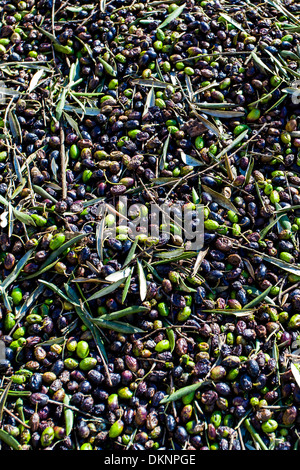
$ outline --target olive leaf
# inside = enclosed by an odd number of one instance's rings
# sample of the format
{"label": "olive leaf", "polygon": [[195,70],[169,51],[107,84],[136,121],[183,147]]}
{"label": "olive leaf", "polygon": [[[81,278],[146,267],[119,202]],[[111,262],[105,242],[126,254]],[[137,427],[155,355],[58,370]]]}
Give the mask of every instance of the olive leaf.
{"label": "olive leaf", "polygon": [[179,256],[185,252],[185,249],[183,248],[179,248],[171,251],[159,252],[154,253],[154,256],[163,259],[171,259]]}
{"label": "olive leaf", "polygon": [[[257,297],[261,294],[261,291],[256,288],[252,286],[246,285],[243,286],[243,288],[247,291],[251,291],[249,292]],[[265,302],[269,304],[275,305],[275,302],[271,298],[266,295],[264,299]]]}
{"label": "olive leaf", "polygon": [[44,189],[41,187],[36,185],[32,185],[32,187],[33,191],[43,197],[43,198],[51,200],[53,203],[57,203],[57,199],[56,199],[51,195]]}
{"label": "olive leaf", "polygon": [[159,29],[161,29],[161,30],[166,27],[169,23],[178,17],[183,11],[186,5],[186,3],[184,3],[184,4],[178,7],[159,25]]}
{"label": "olive leaf", "polygon": [[233,25],[236,29],[240,29],[239,30],[244,32],[245,31],[242,25],[239,23],[233,18],[225,13],[222,12],[218,20],[220,22],[225,20],[226,21]]}
{"label": "olive leaf", "polygon": [[300,368],[299,364],[293,363],[291,363],[291,371],[294,377],[296,382],[297,382],[298,387],[300,387]]}
{"label": "olive leaf", "polygon": [[160,404],[164,404],[169,402],[172,401],[176,401],[189,394],[196,391],[197,390],[201,387],[209,383],[211,383],[210,382],[202,380],[202,381],[196,383],[188,386],[186,386],[163,398],[160,402]]}
{"label": "olive leaf", "polygon": [[[89,313],[85,308],[83,304],[80,300],[76,292],[69,285],[65,283],[64,286],[66,292],[68,296],[75,304],[75,310],[77,314],[83,323],[88,329],[92,334],[96,344],[98,346],[99,350],[102,355],[106,364],[108,360],[106,352],[102,338],[101,338],[98,330],[93,325],[91,317]],[[77,305],[80,304],[80,307]],[[109,377],[109,370],[108,375]]]}
{"label": "olive leaf", "polygon": [[78,242],[83,239],[86,235],[86,233],[82,233],[69,240],[62,245],[54,251],[51,254],[47,259],[41,266],[41,270],[42,269],[47,266],[55,260],[70,247]]}
{"label": "olive leaf", "polygon": [[131,271],[131,269],[132,268],[128,267],[122,270],[118,271],[117,271],[109,275],[105,278],[106,281],[113,282],[126,279],[129,275]]}
{"label": "olive leaf", "polygon": [[224,155],[231,151],[234,148],[246,137],[249,131],[249,129],[247,129],[240,134],[225,148],[216,156],[216,160],[220,160],[223,156]]}
{"label": "olive leaf", "polygon": [[271,290],[273,286],[271,285],[264,291],[243,307],[244,309],[248,309],[252,308],[257,305],[261,303],[269,293]]}
{"label": "olive leaf", "polygon": [[45,70],[41,69],[37,71],[32,77],[27,90],[27,93],[30,93],[37,87],[40,80],[44,73],[44,71]]}
{"label": "olive leaf", "polygon": [[147,283],[144,271],[142,265],[141,261],[138,258],[137,260],[137,271],[139,282],[139,287],[140,297],[142,301],[144,301],[146,297],[147,293]]}
{"label": "olive leaf", "polygon": [[169,142],[170,138],[170,134],[169,133],[164,143],[162,152],[159,163],[159,169],[162,171],[164,168],[166,160],[166,158],[168,150]]}
{"label": "olive leaf", "polygon": [[132,278],[132,274],[134,269],[132,266],[129,274],[125,282],[124,287],[122,294],[122,304],[124,304],[128,293],[129,292],[130,284]]}
{"label": "olive leaf", "polygon": [[147,97],[144,108],[142,116],[142,118],[148,113],[149,109],[155,105],[155,96],[153,84],[151,88],[151,89],[148,94]]}
{"label": "olive leaf", "polygon": [[205,114],[215,117],[231,119],[232,118],[243,117],[245,114],[245,112],[237,111],[230,111],[206,109],[201,106],[201,112],[203,112]]}
{"label": "olive leaf", "polygon": [[102,328],[110,329],[111,330],[126,334],[144,333],[143,332],[145,331],[137,327],[130,325],[129,324],[116,321],[105,321],[100,318],[96,318],[98,319],[92,319],[92,323]]}
{"label": "olive leaf", "polygon": [[80,304],[76,302],[65,294],[63,291],[54,284],[44,280],[42,280],[40,278],[39,282],[49,288],[55,293],[61,297],[61,298],[67,302],[68,302],[77,306],[80,306]]}
{"label": "olive leaf", "polygon": [[125,267],[131,262],[135,255],[136,248],[138,244],[138,238],[135,238],[135,239],[130,249],[124,262],[123,268],[124,267]]}
{"label": "olive leaf", "polygon": [[17,279],[21,271],[28,261],[32,255],[33,253],[33,249],[30,249],[29,251],[25,253],[21,259],[19,260],[14,269],[5,279],[2,283],[1,288],[2,292],[3,291]]}
{"label": "olive leaf", "polygon": [[[193,258],[198,254],[195,252],[184,251],[182,254],[178,255],[170,260],[173,262],[180,261],[180,260]],[[162,259],[158,261],[153,262],[152,265],[158,265],[170,262],[168,258],[165,259]]]}
{"label": "olive leaf", "polygon": [[15,114],[15,113],[10,110],[9,109],[8,115],[8,119],[10,130],[15,142],[18,142],[22,140],[22,134],[19,122]]}
{"label": "olive leaf", "polygon": [[240,309],[229,309],[225,308],[227,309],[201,309],[202,312],[209,313],[213,313],[227,315],[232,315],[238,317],[243,317],[248,316],[254,313],[255,310],[253,308],[251,309],[246,308]]}
{"label": "olive leaf", "polygon": [[[37,300],[44,290],[44,286],[43,285],[39,285],[30,295],[25,301],[24,303],[19,306],[16,307],[16,314],[15,319],[19,321],[25,316],[28,311],[32,306],[36,300]],[[14,326],[10,332],[11,335],[14,329],[17,328],[18,323],[16,323],[15,328]]]}
{"label": "olive leaf", "polygon": [[213,199],[222,207],[228,210],[231,210],[237,214],[239,214],[238,210],[231,201],[222,194],[217,192],[213,190],[209,187],[205,185],[202,185],[203,190],[212,196]]}
{"label": "olive leaf", "polygon": [[[221,138],[222,137],[217,127],[201,115],[194,110],[196,109],[193,109],[193,113],[203,125],[219,138]],[[203,112],[201,108],[200,112]],[[194,105],[193,106],[194,108]]]}
{"label": "olive leaf", "polygon": [[135,306],[131,306],[121,310],[114,312],[102,315],[99,318],[99,320],[106,320],[110,321],[112,320],[116,320],[125,316],[131,315],[131,314],[144,312],[149,311],[149,308],[145,306],[137,305]]}
{"label": "olive leaf", "polygon": [[122,278],[108,286],[104,288],[97,292],[87,299],[87,302],[89,302],[107,295],[115,291],[124,281],[124,279]]}
{"label": "olive leaf", "polygon": [[187,165],[195,167],[202,166],[204,165],[204,163],[187,154],[181,150],[180,151],[180,155],[183,162]]}
{"label": "olive leaf", "polygon": [[207,254],[209,250],[209,248],[206,249],[199,252],[196,259],[193,270],[191,276],[192,277],[196,276],[197,273],[200,267],[202,262]]}
{"label": "olive leaf", "polygon": [[70,126],[71,127],[76,131],[76,135],[82,137],[82,135],[80,131],[79,127],[76,121],[63,109],[63,115],[66,120]]}
{"label": "olive leaf", "polygon": [[167,83],[163,82],[156,79],[134,79],[132,81],[134,85],[139,85],[148,87],[165,88],[166,88],[170,85]]}
{"label": "olive leaf", "polygon": [[251,54],[251,56],[254,62],[262,73],[266,74],[266,72],[268,72],[272,74],[274,74],[274,71],[273,71],[261,60],[257,54],[253,51]]}

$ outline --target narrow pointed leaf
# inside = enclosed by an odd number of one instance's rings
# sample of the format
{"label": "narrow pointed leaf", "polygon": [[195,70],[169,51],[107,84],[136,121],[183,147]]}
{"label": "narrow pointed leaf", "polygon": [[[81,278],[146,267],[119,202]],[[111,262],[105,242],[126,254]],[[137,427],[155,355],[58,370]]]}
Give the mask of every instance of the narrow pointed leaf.
{"label": "narrow pointed leaf", "polygon": [[115,291],[124,281],[123,277],[122,279],[121,279],[106,287],[100,290],[87,299],[87,302],[100,298],[109,294]]}
{"label": "narrow pointed leaf", "polygon": [[159,26],[159,29],[161,29],[165,28],[168,24],[179,16],[183,11],[186,5],[185,2],[184,4],[175,9]]}
{"label": "narrow pointed leaf", "polygon": [[147,293],[147,284],[145,274],[141,263],[140,260],[137,260],[137,270],[139,282],[139,287],[140,297],[142,301],[144,301],[146,297]]}

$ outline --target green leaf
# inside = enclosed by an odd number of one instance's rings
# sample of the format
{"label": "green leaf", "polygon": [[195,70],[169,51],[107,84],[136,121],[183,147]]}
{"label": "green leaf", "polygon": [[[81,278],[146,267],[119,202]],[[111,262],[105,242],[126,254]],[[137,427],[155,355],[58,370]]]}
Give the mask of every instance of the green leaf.
{"label": "green leaf", "polygon": [[169,83],[167,83],[154,79],[134,79],[132,81],[134,85],[139,85],[148,87],[161,88],[167,88],[169,85]]}
{"label": "green leaf", "polygon": [[135,313],[139,313],[149,311],[149,308],[144,306],[131,306],[124,309],[114,312],[102,315],[97,319],[102,320],[106,320],[110,321],[112,320],[116,320],[125,316],[131,315]]}
{"label": "green leaf", "polygon": [[273,286],[271,285],[264,291],[259,295],[243,307],[243,309],[249,309],[254,307],[262,302],[269,293],[271,290]]}
{"label": "green leaf", "polygon": [[298,386],[299,388],[300,386],[300,368],[299,364],[291,363],[291,371]]}
{"label": "green leaf", "polygon": [[126,267],[125,269],[118,271],[115,272],[109,275],[105,278],[106,281],[111,282],[115,282],[121,280],[125,280],[129,275],[131,271],[131,269],[130,267]]}
{"label": "green leaf", "polygon": [[225,20],[226,21],[233,25],[236,29],[240,29],[239,30],[244,32],[245,31],[241,24],[239,23],[233,18],[225,13],[222,12],[219,18],[219,21]]}
{"label": "green leaf", "polygon": [[26,225],[29,225],[36,226],[36,225],[32,217],[28,214],[24,212],[18,210],[14,208],[12,208],[13,213],[15,217],[16,218],[20,221]]}
{"label": "green leaf", "polygon": [[124,263],[123,267],[125,267],[131,262],[134,257],[137,245],[138,245],[138,238],[135,238],[135,239],[129,251]]}
{"label": "green leaf", "polygon": [[142,118],[148,113],[149,109],[155,105],[155,96],[154,87],[152,86],[150,91],[148,93],[144,108],[142,116]]}
{"label": "green leaf", "polygon": [[273,71],[261,60],[257,54],[253,51],[251,54],[251,56],[256,65],[262,73],[266,74],[266,72],[268,72],[272,74],[274,74],[274,71]]}
{"label": "green leaf", "polygon": [[31,249],[19,260],[14,269],[10,274],[6,277],[1,286],[3,290],[4,290],[17,279],[21,271],[28,261],[32,255],[33,253],[33,249]]}
{"label": "green leaf", "polygon": [[100,298],[109,294],[115,291],[124,281],[124,279],[123,278],[119,280],[104,288],[97,292],[87,299],[87,302]]}
{"label": "green leaf", "polygon": [[202,166],[204,165],[204,163],[187,154],[181,150],[180,151],[180,155],[183,162],[184,163],[187,165],[195,167]]}
{"label": "green leaf", "polygon": [[168,134],[168,136],[165,141],[164,143],[162,152],[159,163],[159,169],[162,171],[164,168],[166,160],[166,158],[168,150],[169,142],[170,138],[170,134]]}
{"label": "green leaf", "polygon": [[39,282],[51,289],[51,290],[59,296],[64,300],[79,307],[80,307],[80,304],[75,302],[74,300],[69,298],[63,291],[54,284],[44,280],[39,280]]}
{"label": "green leaf", "polygon": [[122,296],[122,304],[124,304],[130,287],[130,283],[132,278],[133,269],[134,269],[132,266],[130,273],[125,282],[123,291]]}
{"label": "green leaf", "polygon": [[157,252],[153,255],[156,257],[163,259],[171,259],[179,256],[185,252],[185,250],[184,248],[180,248],[171,251],[161,252]]}
{"label": "green leaf", "polygon": [[55,260],[70,247],[75,244],[81,240],[85,237],[86,237],[86,233],[82,233],[84,234],[80,234],[69,240],[62,245],[56,250],[52,252],[45,262],[41,265],[41,269],[42,269],[47,266]]}
{"label": "green leaf", "polygon": [[63,89],[60,98],[56,107],[56,119],[59,121],[61,118],[64,108],[65,108],[66,98],[68,90],[66,87],[64,88]]}
{"label": "green leaf", "polygon": [[237,146],[244,138],[248,133],[250,129],[246,129],[246,130],[236,137],[231,144],[230,144],[219,153],[216,157],[217,160],[220,160],[223,156],[224,155],[229,152]]}
{"label": "green leaf", "polygon": [[280,221],[281,217],[283,217],[283,215],[281,215],[281,216],[274,219],[261,231],[260,236],[260,238],[262,241],[272,227]]}
{"label": "green leaf", "polygon": [[27,91],[27,93],[30,93],[37,87],[40,80],[44,73],[44,70],[42,69],[38,70],[32,77]]}
{"label": "green leaf", "polygon": [[200,382],[184,387],[176,391],[170,395],[164,398],[160,401],[160,404],[164,404],[169,402],[172,401],[176,401],[189,394],[196,391],[197,390],[204,385],[208,383],[207,381],[200,381]]}
{"label": "green leaf", "polygon": [[216,110],[206,109],[201,107],[201,112],[203,112],[205,114],[215,117],[230,119],[239,117],[243,117],[245,114],[245,112],[237,111],[232,111]]}
{"label": "green leaf", "polygon": [[0,440],[1,440],[7,444],[7,445],[15,450],[22,450],[22,448],[18,441],[12,436],[7,432],[2,429],[0,429]]}
{"label": "green leaf", "polygon": [[180,16],[184,9],[186,5],[186,3],[184,3],[184,4],[175,9],[159,26],[159,29],[161,29],[165,28],[168,24],[179,16]]}
{"label": "green leaf", "polygon": [[99,327],[108,329],[122,333],[127,334],[144,333],[144,330],[141,329],[137,327],[129,325],[130,324],[114,321],[104,321],[99,318],[97,319],[93,319],[92,322]]}

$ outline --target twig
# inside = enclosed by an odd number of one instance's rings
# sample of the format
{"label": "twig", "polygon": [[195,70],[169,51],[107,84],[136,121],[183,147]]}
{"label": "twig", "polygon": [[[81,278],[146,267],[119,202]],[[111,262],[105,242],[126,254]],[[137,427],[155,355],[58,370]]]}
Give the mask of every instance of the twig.
{"label": "twig", "polygon": [[67,196],[67,190],[66,171],[66,160],[65,149],[64,140],[65,138],[64,133],[63,126],[64,125],[60,124],[60,147],[61,167],[61,173],[62,193],[62,199],[65,200]]}

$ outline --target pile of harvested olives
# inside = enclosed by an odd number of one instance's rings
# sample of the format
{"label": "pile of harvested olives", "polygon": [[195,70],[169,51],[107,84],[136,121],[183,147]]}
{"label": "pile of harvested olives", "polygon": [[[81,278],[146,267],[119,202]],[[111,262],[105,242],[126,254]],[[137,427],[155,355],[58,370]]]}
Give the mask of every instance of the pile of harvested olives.
{"label": "pile of harvested olives", "polygon": [[[99,0],[0,0],[0,354],[0,444],[2,450],[298,450],[300,435],[300,5],[293,0],[210,0]],[[165,205],[190,214],[190,228],[203,231],[203,245],[196,250],[173,218],[167,229],[155,209]]]}

